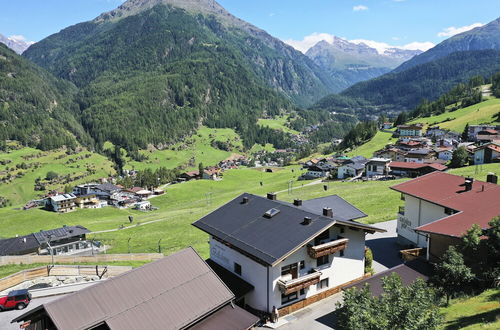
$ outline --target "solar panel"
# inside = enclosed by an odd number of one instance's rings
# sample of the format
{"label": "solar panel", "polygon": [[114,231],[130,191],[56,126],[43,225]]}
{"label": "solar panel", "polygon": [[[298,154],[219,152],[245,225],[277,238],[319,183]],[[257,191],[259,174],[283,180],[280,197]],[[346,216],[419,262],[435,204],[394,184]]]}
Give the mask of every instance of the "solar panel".
{"label": "solar panel", "polygon": [[271,208],[271,209],[265,212],[264,217],[269,218],[271,218],[278,214],[280,211],[280,210],[275,208]]}

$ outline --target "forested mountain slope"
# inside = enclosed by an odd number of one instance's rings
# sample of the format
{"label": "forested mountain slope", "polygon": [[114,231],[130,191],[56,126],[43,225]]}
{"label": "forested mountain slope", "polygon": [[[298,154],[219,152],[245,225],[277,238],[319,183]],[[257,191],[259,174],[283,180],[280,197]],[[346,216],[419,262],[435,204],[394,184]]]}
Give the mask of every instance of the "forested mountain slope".
{"label": "forested mountain slope", "polygon": [[500,50],[500,18],[497,19],[483,26],[459,34],[445,40],[426,52],[417,56],[406,62],[396,69],[395,72],[400,72],[417,65],[427,63],[447,56],[452,53],[460,51],[468,51],[493,49]]}
{"label": "forested mountain slope", "polygon": [[482,50],[475,51],[456,52],[437,60],[416,66],[400,72],[393,72],[365,82],[361,82],[347,89],[340,94],[327,96],[318,102],[312,109],[324,109],[332,111],[341,111],[346,108],[355,109],[358,116],[365,117],[382,113],[388,114],[415,108],[423,99],[434,100],[457,84],[468,81],[471,77],[479,75],[487,77],[500,70],[500,50]]}
{"label": "forested mountain slope", "polygon": [[56,78],[49,73],[26,60],[4,45],[0,43],[0,144],[7,139],[15,139],[27,145],[44,149],[49,149],[66,145],[71,146],[76,144],[75,136],[84,143],[90,143],[90,138],[84,131],[77,118],[78,114],[78,107],[72,100],[77,90],[73,84]]}

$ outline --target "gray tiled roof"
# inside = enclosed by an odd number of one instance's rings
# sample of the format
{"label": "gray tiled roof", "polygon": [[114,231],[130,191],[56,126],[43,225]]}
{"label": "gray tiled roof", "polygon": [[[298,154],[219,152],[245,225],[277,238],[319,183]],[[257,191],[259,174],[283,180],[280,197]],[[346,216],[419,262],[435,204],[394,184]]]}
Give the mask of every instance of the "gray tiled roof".
{"label": "gray tiled roof", "polygon": [[[298,248],[302,246],[328,228],[338,223],[363,229],[369,231],[380,231],[377,228],[348,220],[350,216],[360,217],[364,214],[339,197],[331,197],[331,199],[323,199],[313,200],[301,207],[296,207],[291,204],[245,193],[194,223],[194,226],[214,236],[227,242],[264,262],[269,265],[274,265]],[[329,200],[335,208],[333,218],[322,216],[322,208]],[[264,216],[267,211],[274,208],[280,211],[270,219]],[[311,224],[303,225],[305,216],[311,218]],[[320,205],[324,205],[316,212],[310,211]],[[244,203],[242,198],[247,198],[248,202]]]}

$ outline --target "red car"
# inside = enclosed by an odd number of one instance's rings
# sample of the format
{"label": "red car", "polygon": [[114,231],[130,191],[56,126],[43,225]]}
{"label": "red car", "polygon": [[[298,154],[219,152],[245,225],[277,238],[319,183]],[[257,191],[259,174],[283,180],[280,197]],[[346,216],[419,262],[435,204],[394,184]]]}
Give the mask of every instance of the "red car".
{"label": "red car", "polygon": [[30,302],[32,298],[28,290],[24,289],[25,290],[16,290],[9,292],[7,296],[0,297],[0,311],[11,309],[18,309],[20,310],[25,308]]}

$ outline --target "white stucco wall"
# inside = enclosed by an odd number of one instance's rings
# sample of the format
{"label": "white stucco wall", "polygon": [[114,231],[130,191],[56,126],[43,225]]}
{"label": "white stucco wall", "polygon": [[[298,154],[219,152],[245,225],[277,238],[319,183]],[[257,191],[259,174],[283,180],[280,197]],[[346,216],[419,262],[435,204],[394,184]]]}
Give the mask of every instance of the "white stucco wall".
{"label": "white stucco wall", "polygon": [[419,247],[427,247],[426,238],[415,233],[413,229],[423,225],[448,216],[448,215],[444,213],[444,207],[425,201],[409,195],[405,195],[405,210],[404,215],[398,215],[397,229],[398,235],[408,240]]}
{"label": "white stucco wall", "polygon": [[[364,264],[365,232],[361,230],[357,231],[348,228],[344,228],[344,233],[340,233],[340,227],[335,226],[330,229],[330,240],[336,239],[339,235],[345,238],[349,238],[348,246],[344,251],[344,256],[340,258],[340,252],[329,256],[330,263],[317,267],[317,261],[309,256],[307,252],[307,244],[274,267],[269,267],[269,295],[270,299],[269,308],[267,302],[268,292],[266,267],[211,238],[210,243],[210,259],[234,273],[234,262],[240,263],[242,270],[241,278],[253,285],[255,289],[245,296],[245,303],[257,309],[271,312],[274,305],[279,308],[312,296],[323,290],[341,285],[364,275]],[[318,291],[316,284],[305,289],[305,294],[301,296],[300,292],[297,300],[281,305],[281,292],[278,285],[278,281],[281,277],[281,268],[294,263],[298,263],[303,260],[305,265],[304,269],[298,268],[298,277],[305,276],[312,268],[317,268],[322,272],[321,279],[329,279],[329,287]]]}

